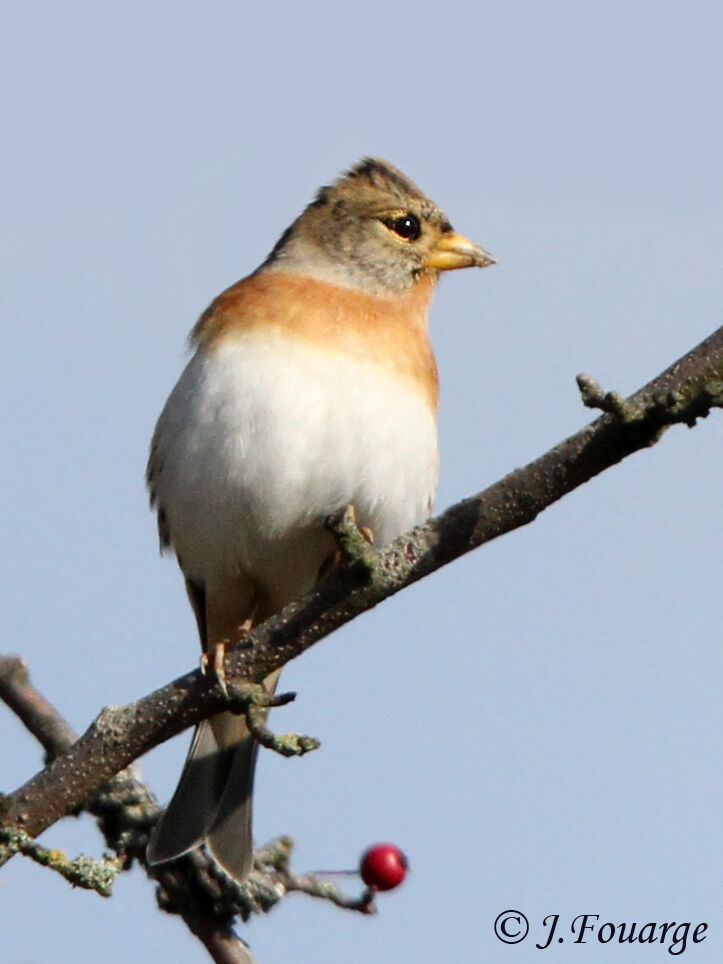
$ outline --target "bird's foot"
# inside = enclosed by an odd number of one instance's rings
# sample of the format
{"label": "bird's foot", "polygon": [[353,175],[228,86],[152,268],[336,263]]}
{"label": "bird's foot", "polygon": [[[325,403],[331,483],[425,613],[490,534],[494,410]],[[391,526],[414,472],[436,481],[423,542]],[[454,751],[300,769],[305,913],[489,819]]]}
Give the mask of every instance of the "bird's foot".
{"label": "bird's foot", "polygon": [[373,531],[369,526],[357,526],[355,505],[349,504],[343,511],[329,516],[325,522],[325,526],[333,534],[337,548],[324,561],[319,571],[319,579],[324,578],[336,567],[344,563],[352,565],[360,564],[370,575],[376,570],[377,554],[373,547],[374,539]]}
{"label": "bird's foot", "polygon": [[[229,691],[225,669],[225,658],[228,647],[232,644],[232,640],[226,638],[213,644],[208,651],[202,654],[200,662],[201,671],[204,675],[213,677],[222,691],[225,698],[229,700]],[[255,611],[237,627],[233,642],[241,640],[248,636],[254,627]]]}
{"label": "bird's foot", "polygon": [[201,671],[204,675],[215,679],[225,698],[228,699],[229,694],[225,670],[225,659],[227,647],[231,644],[229,639],[224,639],[213,644],[209,651],[205,652],[201,655],[200,666]]}

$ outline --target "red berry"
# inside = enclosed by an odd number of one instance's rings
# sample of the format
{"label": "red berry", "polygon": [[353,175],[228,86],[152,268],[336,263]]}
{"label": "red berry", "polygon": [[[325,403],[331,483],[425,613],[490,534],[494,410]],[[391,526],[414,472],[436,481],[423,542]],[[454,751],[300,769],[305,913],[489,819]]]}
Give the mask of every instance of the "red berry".
{"label": "red berry", "polygon": [[360,873],[364,882],[368,887],[381,891],[393,889],[402,883],[406,876],[408,865],[406,856],[394,845],[387,843],[373,845],[362,856],[360,864]]}

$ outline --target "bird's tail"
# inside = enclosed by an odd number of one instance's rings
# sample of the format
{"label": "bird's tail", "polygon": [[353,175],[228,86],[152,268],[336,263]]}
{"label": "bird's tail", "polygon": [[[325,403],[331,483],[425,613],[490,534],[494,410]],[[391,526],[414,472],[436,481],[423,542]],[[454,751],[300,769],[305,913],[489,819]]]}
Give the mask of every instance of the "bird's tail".
{"label": "bird's tail", "polygon": [[[249,732],[243,717],[229,713],[223,713],[198,724],[179,783],[170,803],[153,830],[147,849],[147,859],[151,865],[169,861],[201,846],[233,877],[240,882],[249,874],[253,858],[252,831],[252,790],[258,745]],[[279,673],[275,673],[264,682],[270,692],[275,689]]]}

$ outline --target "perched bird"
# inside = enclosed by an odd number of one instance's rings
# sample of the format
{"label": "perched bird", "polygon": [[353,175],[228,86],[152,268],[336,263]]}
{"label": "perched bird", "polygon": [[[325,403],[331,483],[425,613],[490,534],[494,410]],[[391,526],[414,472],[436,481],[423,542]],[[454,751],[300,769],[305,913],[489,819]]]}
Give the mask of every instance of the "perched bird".
{"label": "perched bird", "polygon": [[[372,530],[376,544],[384,544],[429,517],[438,476],[436,363],[428,338],[428,308],[440,270],[493,264],[495,258],[454,231],[443,212],[397,169],[382,159],[366,158],[318,194],[281,237],[259,269],[219,295],[204,312],[190,335],[195,352],[163,408],[153,438],[147,476],[163,548],[173,547],[182,570],[207,660],[227,641],[269,617],[312,587],[335,545],[323,522],[331,513],[353,504],[359,526]],[[251,798],[256,747],[241,716],[224,713],[198,725],[178,788],[147,847],[150,863],[160,863],[202,846],[237,880],[243,880],[252,865]],[[279,679],[276,672],[264,682],[271,692]]]}

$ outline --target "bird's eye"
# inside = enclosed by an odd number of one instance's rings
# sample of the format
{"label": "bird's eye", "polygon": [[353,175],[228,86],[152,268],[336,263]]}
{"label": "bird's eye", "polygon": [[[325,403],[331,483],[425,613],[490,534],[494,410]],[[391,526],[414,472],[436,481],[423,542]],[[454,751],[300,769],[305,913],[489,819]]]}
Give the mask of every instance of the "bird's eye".
{"label": "bird's eye", "polygon": [[387,217],[381,219],[385,226],[400,238],[407,241],[415,241],[421,236],[421,227],[419,219],[413,214],[409,213],[404,214]]}

